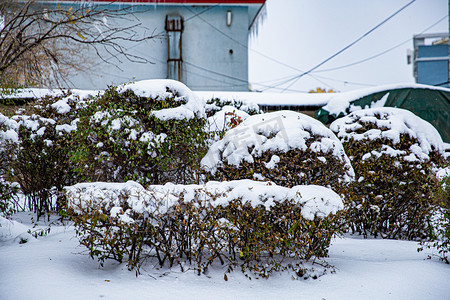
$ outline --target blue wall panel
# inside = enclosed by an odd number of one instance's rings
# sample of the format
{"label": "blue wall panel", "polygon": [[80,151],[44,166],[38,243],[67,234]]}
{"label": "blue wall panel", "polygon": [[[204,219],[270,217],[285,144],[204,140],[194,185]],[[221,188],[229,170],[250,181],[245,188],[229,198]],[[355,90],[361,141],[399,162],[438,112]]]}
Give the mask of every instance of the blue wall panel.
{"label": "blue wall panel", "polygon": [[[417,71],[417,83],[425,84],[430,85],[438,85],[444,87],[448,87],[449,75],[449,64],[448,60],[449,50],[448,45],[432,45],[428,46],[420,46],[418,47],[416,71]],[[430,58],[428,59],[437,58],[434,60],[419,60],[425,58]],[[448,59],[441,59],[446,58]]]}

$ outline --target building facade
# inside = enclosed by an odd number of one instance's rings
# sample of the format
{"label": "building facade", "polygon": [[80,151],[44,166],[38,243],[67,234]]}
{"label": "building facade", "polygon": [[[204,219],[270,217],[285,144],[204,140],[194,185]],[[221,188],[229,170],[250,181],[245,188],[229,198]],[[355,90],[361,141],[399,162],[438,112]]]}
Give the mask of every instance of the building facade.
{"label": "building facade", "polygon": [[448,33],[437,33],[433,34],[425,34],[415,35],[413,39],[414,47],[414,52],[412,57],[414,77],[417,83],[443,87],[450,87],[449,82],[450,75],[449,68],[449,44]]}
{"label": "building facade", "polygon": [[[148,79],[162,79],[167,78],[181,81],[194,90],[248,91],[248,44],[249,36],[264,8],[265,0],[124,0],[108,4],[116,8],[130,6],[142,25],[137,29],[139,34],[146,32],[159,37],[138,43],[130,43],[126,50],[132,54],[146,59],[152,63],[139,63],[116,57],[106,52],[101,54],[103,61],[94,53],[88,53],[88,71],[79,73],[70,78],[71,87],[83,89],[102,89],[111,84],[119,84],[130,81]],[[74,1],[52,1],[64,5],[81,5]],[[98,2],[102,4],[112,2],[101,0],[90,0],[89,4]],[[108,22],[122,22],[119,20],[108,20]]]}

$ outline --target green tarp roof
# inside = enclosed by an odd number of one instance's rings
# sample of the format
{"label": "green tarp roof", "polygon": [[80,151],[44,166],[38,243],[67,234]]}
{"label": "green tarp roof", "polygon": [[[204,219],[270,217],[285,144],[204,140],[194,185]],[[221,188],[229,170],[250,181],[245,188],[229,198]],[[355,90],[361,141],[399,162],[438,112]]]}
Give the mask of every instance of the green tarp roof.
{"label": "green tarp roof", "polygon": [[327,106],[323,107],[316,113],[316,117],[325,124],[329,124],[337,118],[341,117],[357,109],[379,106],[403,108],[415,113],[416,115],[429,122],[439,131],[444,142],[450,143],[450,92],[443,89],[411,88],[400,88],[376,92],[362,97],[358,99],[349,102],[349,104],[345,112],[334,113],[327,110]]}

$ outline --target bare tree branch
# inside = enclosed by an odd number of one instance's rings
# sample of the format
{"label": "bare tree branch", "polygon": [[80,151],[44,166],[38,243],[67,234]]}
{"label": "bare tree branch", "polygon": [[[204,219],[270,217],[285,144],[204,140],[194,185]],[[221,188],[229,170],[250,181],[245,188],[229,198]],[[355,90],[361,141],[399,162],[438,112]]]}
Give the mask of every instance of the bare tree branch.
{"label": "bare tree branch", "polygon": [[132,62],[147,63],[151,62],[146,58],[129,53],[130,43],[137,43],[158,37],[153,34],[149,35],[144,33],[143,26],[136,15],[144,11],[132,12],[132,6],[118,6],[112,5],[113,1],[107,4],[95,4],[89,1],[80,1],[62,5],[50,4],[44,4],[37,0],[1,0],[0,5],[0,87],[15,85],[31,85],[51,87],[55,86],[59,87],[67,81],[69,73],[82,70],[86,64],[86,51],[92,49],[102,61],[112,63],[103,58],[102,53],[107,53],[115,57],[122,57]]}

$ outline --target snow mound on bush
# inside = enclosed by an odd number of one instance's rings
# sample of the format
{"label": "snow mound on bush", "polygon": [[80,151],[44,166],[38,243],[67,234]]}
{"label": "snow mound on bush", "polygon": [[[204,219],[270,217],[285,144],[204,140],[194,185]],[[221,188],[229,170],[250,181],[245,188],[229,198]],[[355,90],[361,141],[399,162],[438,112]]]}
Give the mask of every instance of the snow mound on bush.
{"label": "snow mound on bush", "polygon": [[16,121],[9,118],[0,113],[0,151],[3,147],[4,140],[5,141],[9,141],[15,143],[17,143],[19,139],[17,132],[19,125]]}
{"label": "snow mound on bush", "polygon": [[3,242],[10,240],[13,240],[20,241],[21,238],[25,240],[27,240],[32,236],[26,232],[33,229],[33,228],[25,225],[21,223],[14,220],[10,220],[5,218],[0,215],[0,241]]}
{"label": "snow mound on bush", "polygon": [[[144,213],[164,213],[182,198],[186,202],[196,199],[208,202],[214,206],[220,205],[225,206],[232,200],[240,199],[244,203],[248,203],[254,207],[262,205],[268,210],[278,202],[293,200],[302,206],[302,215],[305,219],[312,220],[316,217],[323,218],[335,213],[343,209],[343,203],[340,197],[332,190],[321,186],[312,185],[289,188],[278,186],[271,182],[260,182],[249,180],[236,180],[238,181],[220,182],[212,181],[202,185],[178,185],[171,183],[163,185],[151,185],[146,189],[136,182],[130,181],[123,183],[107,183],[103,182],[81,183],[65,188],[68,199],[68,205],[73,208],[76,213],[80,213],[79,207],[86,209],[94,204],[109,204],[111,216],[118,216],[125,222],[132,222],[131,212]],[[126,199],[129,209],[123,213],[122,209],[123,199]],[[126,193],[127,197],[123,197]]]}
{"label": "snow mound on bush", "polygon": [[[238,167],[244,161],[251,163],[254,162],[253,156],[261,156],[262,153],[269,151],[279,151],[284,153],[296,148],[303,151],[324,152],[331,151],[331,153],[345,163],[348,168],[347,174],[348,180],[354,177],[354,173],[349,160],[345,153],[342,144],[332,131],[325,127],[321,122],[303,114],[291,111],[280,111],[259,115],[251,116],[238,126],[228,131],[222,140],[218,141],[211,146],[207,154],[201,161],[202,166],[209,172],[214,174],[219,166],[225,161],[229,164]],[[305,141],[313,135],[320,137],[308,146]]]}
{"label": "snow mound on bush", "polygon": [[[22,88],[24,89],[19,89],[11,94],[2,94],[1,97],[5,99],[32,99],[36,100],[47,96],[54,97],[59,97],[64,95],[70,91],[71,94],[81,99],[90,97],[97,94],[103,92],[100,90],[91,90],[69,89],[57,89],[35,88]],[[0,88],[0,95],[2,91]]]}
{"label": "snow mound on bush", "polygon": [[441,169],[436,173],[436,177],[441,181],[445,179],[444,178],[450,177],[450,166],[448,166],[446,167]]}
{"label": "snow mound on bush", "polygon": [[173,80],[168,80],[156,79],[154,80],[144,80],[133,83],[121,85],[118,88],[119,93],[123,92],[127,90],[132,90],[137,96],[160,100],[171,97],[173,92],[176,96],[175,101],[187,102],[178,107],[163,109],[157,111],[153,111],[152,114],[159,119],[163,121],[174,119],[178,120],[187,119],[191,119],[196,116],[201,117],[205,116],[205,107],[206,103],[190,90],[187,86],[180,82]]}
{"label": "snow mound on bush", "polygon": [[[68,96],[66,96],[50,105],[51,108],[55,109],[57,113],[61,115],[65,115],[72,111],[72,107],[68,104],[71,102],[75,102],[76,109],[83,107],[86,101],[91,101],[90,99],[96,95],[100,95],[105,91],[85,90],[81,90],[75,89],[73,90],[67,90],[69,91],[60,90],[58,94],[55,90],[55,96],[63,96],[64,91],[66,93],[70,92]],[[51,95],[53,94],[48,94]]]}
{"label": "snow mound on bush", "polygon": [[[362,140],[366,139],[370,140],[385,139],[391,140],[395,144],[400,143],[400,135],[405,134],[418,140],[418,144],[410,146],[410,160],[420,159],[419,160],[428,158],[428,155],[433,149],[443,154],[444,150],[444,145],[441,137],[437,130],[429,123],[409,111],[399,108],[383,107],[381,108],[373,108],[356,111],[342,118],[336,120],[330,125],[330,129],[342,140]],[[406,154],[406,151],[394,151],[390,146],[385,146],[380,154],[385,153],[392,156],[396,156]],[[364,123],[369,123],[373,124],[375,128],[361,132]]]}
{"label": "snow mound on bush", "polygon": [[221,108],[226,106],[230,106],[234,107],[251,115],[255,114],[259,114],[263,113],[258,104],[252,99],[247,98],[248,94],[253,96],[258,93],[244,92],[235,92],[199,91],[194,92],[202,99],[206,102],[206,111],[208,112],[221,110]]}
{"label": "snow mound on bush", "polygon": [[[100,93],[96,91],[92,91],[72,90],[69,95],[61,99],[45,105],[41,103],[36,104],[33,108],[37,109],[39,114],[33,113],[28,113],[23,109],[17,110],[15,116],[9,117],[0,114],[0,145],[6,140],[16,143],[20,142],[18,133],[21,126],[30,130],[32,139],[38,136],[43,136],[50,127],[54,127],[57,133],[61,136],[65,133],[69,133],[76,130],[79,119],[69,113],[74,111],[69,104],[71,104],[77,108],[84,103],[88,97],[90,97],[95,93]],[[44,93],[45,89],[40,95],[43,97],[56,95],[55,97],[61,96],[68,91],[59,90],[55,90],[51,93]],[[50,119],[42,116],[40,114],[51,115]],[[55,114],[49,111],[50,108],[55,110]],[[51,143],[48,139],[46,143]]]}

